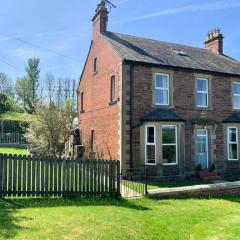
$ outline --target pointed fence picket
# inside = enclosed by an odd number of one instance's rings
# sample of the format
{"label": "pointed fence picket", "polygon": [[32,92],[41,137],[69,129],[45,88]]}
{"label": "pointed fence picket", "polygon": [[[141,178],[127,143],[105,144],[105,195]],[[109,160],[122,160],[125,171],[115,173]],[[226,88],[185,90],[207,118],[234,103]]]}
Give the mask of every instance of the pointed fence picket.
{"label": "pointed fence picket", "polygon": [[26,196],[31,197],[48,197],[55,196],[72,197],[76,196],[83,197],[92,197],[96,196],[109,197],[118,197],[120,194],[120,165],[119,161],[99,160],[87,160],[79,159],[75,160],[66,158],[43,156],[32,156],[12,155],[0,154],[0,198],[7,197],[22,197]]}

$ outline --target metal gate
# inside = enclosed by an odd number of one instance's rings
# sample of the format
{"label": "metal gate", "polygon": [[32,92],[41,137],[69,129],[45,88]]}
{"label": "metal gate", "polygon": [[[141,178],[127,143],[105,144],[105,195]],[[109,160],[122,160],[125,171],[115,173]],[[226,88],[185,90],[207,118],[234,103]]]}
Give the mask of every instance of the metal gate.
{"label": "metal gate", "polygon": [[121,173],[121,193],[122,197],[127,198],[132,198],[145,196],[147,193],[147,171],[145,167],[144,168],[128,169],[123,169]]}

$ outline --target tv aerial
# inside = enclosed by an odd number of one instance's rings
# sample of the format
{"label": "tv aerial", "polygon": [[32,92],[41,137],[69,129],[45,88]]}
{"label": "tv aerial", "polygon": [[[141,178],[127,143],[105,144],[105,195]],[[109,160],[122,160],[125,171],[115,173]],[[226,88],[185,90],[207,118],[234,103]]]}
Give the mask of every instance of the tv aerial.
{"label": "tv aerial", "polygon": [[109,6],[110,10],[112,8],[117,8],[116,5],[114,5],[111,1],[107,0],[102,0],[102,4],[103,3]]}

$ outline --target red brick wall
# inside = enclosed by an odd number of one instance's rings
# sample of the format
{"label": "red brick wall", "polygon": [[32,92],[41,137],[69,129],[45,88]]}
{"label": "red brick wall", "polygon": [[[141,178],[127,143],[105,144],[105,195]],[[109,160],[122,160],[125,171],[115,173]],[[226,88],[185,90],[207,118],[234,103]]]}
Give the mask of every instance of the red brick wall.
{"label": "red brick wall", "polygon": [[[115,159],[119,159],[119,139],[120,119],[119,115],[120,103],[118,102],[114,105],[109,106],[110,98],[110,92],[111,76],[115,74],[116,82],[116,95],[119,99],[119,92],[120,80],[119,67],[121,60],[108,45],[102,37],[94,31],[94,38],[93,42],[80,83],[78,91],[78,100],[79,126],[81,131],[83,144],[87,146],[90,140],[91,130],[95,130],[96,151],[99,156],[100,154],[106,159],[114,158]],[[84,113],[80,113],[80,93],[84,91]],[[95,58],[97,58],[97,74],[93,75],[93,63]]]}
{"label": "red brick wall", "polygon": [[[224,157],[224,146],[225,148],[223,125],[222,121],[228,117],[232,113],[231,86],[231,78],[222,76],[210,75],[211,93],[210,92],[211,109],[202,111],[195,108],[195,74],[191,72],[179,71],[173,71],[173,84],[172,88],[173,92],[173,106],[172,106],[181,117],[187,120],[185,127],[185,156],[184,171],[189,172],[194,171],[195,167],[195,150],[196,146],[194,144],[194,125],[191,121],[201,118],[214,120],[218,123],[213,125],[213,133],[216,139],[211,140],[216,147],[210,146],[213,148],[208,150],[213,152],[212,160],[210,158],[210,164],[215,163],[217,170],[224,175],[227,168],[233,168],[232,165],[239,167],[240,164],[227,161]],[[133,76],[133,125],[138,126],[140,119],[153,108],[152,101],[152,96],[153,90],[152,86],[153,78],[153,71],[151,67],[140,65],[136,65],[134,69]],[[140,127],[136,127],[133,131],[132,147],[133,163],[139,163],[140,156],[139,145]],[[180,162],[184,160],[180,158]],[[172,170],[176,172],[176,168]]]}

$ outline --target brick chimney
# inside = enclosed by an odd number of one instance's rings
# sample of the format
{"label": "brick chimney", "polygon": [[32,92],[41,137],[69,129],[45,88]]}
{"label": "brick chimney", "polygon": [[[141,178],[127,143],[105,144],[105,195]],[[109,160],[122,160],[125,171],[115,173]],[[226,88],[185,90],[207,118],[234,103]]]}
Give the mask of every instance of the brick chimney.
{"label": "brick chimney", "polygon": [[100,34],[105,32],[107,31],[108,15],[108,10],[106,6],[106,2],[105,0],[101,0],[101,3],[99,3],[96,10],[95,11],[95,15],[92,20],[93,24],[93,39],[94,39],[100,35]]}
{"label": "brick chimney", "polygon": [[217,53],[219,54],[223,54],[223,38],[224,38],[220,31],[220,29],[215,29],[209,32],[208,33],[207,37],[204,43],[205,43],[205,48],[212,51]]}

